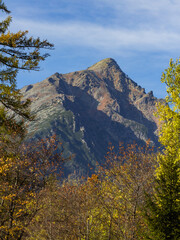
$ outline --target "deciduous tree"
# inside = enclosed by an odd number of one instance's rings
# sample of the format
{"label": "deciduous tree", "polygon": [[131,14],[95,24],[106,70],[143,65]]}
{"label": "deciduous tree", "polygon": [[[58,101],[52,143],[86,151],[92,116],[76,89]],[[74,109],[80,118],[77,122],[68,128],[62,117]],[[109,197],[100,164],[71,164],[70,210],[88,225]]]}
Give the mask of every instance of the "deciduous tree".
{"label": "deciduous tree", "polygon": [[106,239],[126,239],[130,240],[137,239],[141,239],[140,236],[142,237],[145,228],[144,221],[141,215],[142,209],[143,204],[144,206],[144,192],[145,190],[149,192],[151,191],[153,182],[154,158],[153,149],[149,148],[148,143],[146,148],[136,146],[138,145],[130,145],[125,148],[121,144],[117,154],[112,146],[109,151],[107,157],[108,168],[103,168],[100,172],[99,178],[102,178],[102,183],[101,188],[100,199],[101,203],[104,208],[109,216],[109,220],[105,226],[109,226],[107,233]]}
{"label": "deciduous tree", "polygon": [[40,207],[39,200],[41,194],[41,190],[45,188],[48,178],[51,176],[61,172],[61,165],[63,161],[62,152],[56,154],[58,143],[54,136],[37,142],[33,145],[32,143],[28,146],[15,144],[14,151],[11,150],[11,154],[6,155],[0,150],[0,222],[0,239],[5,240],[13,240],[22,239],[22,238],[26,232],[27,227],[36,214]]}
{"label": "deciduous tree", "polygon": [[148,239],[167,240],[171,240],[180,239],[180,60],[175,61],[174,63],[171,59],[169,68],[166,69],[162,76],[161,81],[166,84],[168,94],[166,98],[166,104],[162,104],[158,106],[158,113],[161,123],[161,127],[159,135],[159,139],[161,144],[163,148],[162,152],[158,155],[158,162],[159,166],[156,170],[156,178],[154,190],[153,195],[147,197],[146,215],[150,231],[148,235]]}

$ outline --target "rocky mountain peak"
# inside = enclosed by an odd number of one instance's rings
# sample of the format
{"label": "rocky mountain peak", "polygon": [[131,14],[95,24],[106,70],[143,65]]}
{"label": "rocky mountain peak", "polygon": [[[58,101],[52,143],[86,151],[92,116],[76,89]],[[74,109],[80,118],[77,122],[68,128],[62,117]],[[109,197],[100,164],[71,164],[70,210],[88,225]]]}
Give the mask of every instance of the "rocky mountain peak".
{"label": "rocky mountain peak", "polygon": [[113,69],[120,70],[119,66],[118,65],[114,59],[110,58],[105,58],[107,59],[104,59],[100,61],[88,68],[88,70],[93,70],[93,71],[102,73],[103,71]]}
{"label": "rocky mountain peak", "polygon": [[114,88],[122,92],[126,91],[127,89],[127,85],[129,85],[129,84],[126,80],[126,76],[124,72],[121,70],[119,66],[114,59],[110,58],[106,58],[98,62],[92,66],[87,69],[96,73],[95,74],[103,80],[110,88]]}
{"label": "rocky mountain peak", "polygon": [[132,80],[121,70],[116,61],[111,58],[107,58],[97,63],[85,70],[62,74],[56,73],[41,82],[31,85],[25,87],[21,90],[25,99],[29,98],[32,102],[31,107],[32,113],[36,114],[36,121],[31,122],[28,128],[30,136],[39,137],[48,136],[55,133],[58,137],[59,141],[62,141],[67,154],[71,153],[77,155],[69,166],[67,166],[68,171],[73,171],[78,168],[86,170],[88,164],[95,167],[95,163],[103,160],[110,142],[115,146],[118,146],[119,142],[130,143],[135,142],[142,144],[150,139],[153,145],[158,145],[158,140],[156,135],[157,125],[157,120],[152,113],[156,110],[156,104],[159,100],[153,96],[152,92],[146,94],[144,89]]}

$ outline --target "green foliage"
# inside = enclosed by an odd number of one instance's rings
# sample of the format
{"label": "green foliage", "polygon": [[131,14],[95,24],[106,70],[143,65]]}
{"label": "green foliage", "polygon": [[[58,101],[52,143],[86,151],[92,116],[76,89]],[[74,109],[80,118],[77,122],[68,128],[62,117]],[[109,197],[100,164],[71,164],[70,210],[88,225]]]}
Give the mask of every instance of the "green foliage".
{"label": "green foliage", "polygon": [[144,229],[147,227],[144,223],[142,216],[142,208],[144,204],[144,191],[150,192],[152,190],[154,166],[155,162],[154,161],[153,149],[149,148],[149,144],[148,142],[147,147],[143,148],[138,147],[135,145],[130,145],[125,148],[121,145],[120,145],[118,153],[115,153],[112,147],[108,153],[107,158],[108,168],[102,168],[100,176],[103,176],[103,185],[102,192],[100,195],[104,206],[111,219],[110,233],[111,237],[110,239],[143,239]]}
{"label": "green foliage", "polygon": [[170,239],[180,239],[180,139],[179,141],[180,133],[180,63],[178,59],[175,63],[171,60],[169,68],[165,70],[162,76],[162,82],[167,85],[167,91],[168,95],[166,98],[166,104],[162,104],[158,106],[158,113],[160,120],[161,124],[160,135],[159,140],[163,147],[163,151],[159,154],[158,159],[159,166],[156,170],[156,180],[153,195],[148,197],[147,204],[147,210],[146,215],[150,229],[149,239],[165,240]]}

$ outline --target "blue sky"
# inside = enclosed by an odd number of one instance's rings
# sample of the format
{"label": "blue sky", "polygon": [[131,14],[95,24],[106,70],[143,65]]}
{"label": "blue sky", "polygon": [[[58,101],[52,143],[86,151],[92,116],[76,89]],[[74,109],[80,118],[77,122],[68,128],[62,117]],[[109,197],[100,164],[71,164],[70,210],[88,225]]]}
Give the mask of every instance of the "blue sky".
{"label": "blue sky", "polygon": [[13,19],[10,30],[15,31],[22,30],[29,30],[29,34],[35,37],[38,36],[42,39],[47,39],[55,45],[55,50],[50,51],[51,56],[46,61],[41,64],[41,70],[38,72],[24,72],[19,74],[18,79],[18,87],[34,83],[43,80],[56,72],[62,73],[66,73],[78,70],[82,70],[105,58],[110,57],[116,60],[122,70],[133,80],[146,89],[146,92],[153,90],[155,97],[164,97],[166,94],[166,86],[160,82],[161,74],[168,66],[170,58],[176,59],[180,57],[180,0],[84,0],[15,0],[4,0],[11,13]]}

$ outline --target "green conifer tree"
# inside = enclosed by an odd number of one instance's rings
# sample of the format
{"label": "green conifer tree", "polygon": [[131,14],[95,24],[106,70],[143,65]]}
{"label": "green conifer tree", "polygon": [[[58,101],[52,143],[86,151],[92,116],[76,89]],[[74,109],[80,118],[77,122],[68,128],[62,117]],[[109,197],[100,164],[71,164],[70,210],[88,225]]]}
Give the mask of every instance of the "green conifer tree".
{"label": "green conifer tree", "polygon": [[158,157],[158,161],[159,165],[156,171],[155,180],[155,187],[152,196],[147,198],[147,209],[146,214],[149,230],[148,239],[167,240],[174,240],[180,239],[180,60],[175,61],[174,63],[171,59],[169,68],[163,73],[161,81],[166,84],[168,94],[166,98],[166,104],[162,104],[158,106],[158,114],[161,121],[160,135],[159,140],[163,147],[162,151]]}

